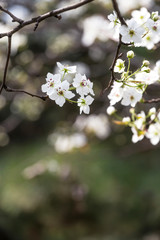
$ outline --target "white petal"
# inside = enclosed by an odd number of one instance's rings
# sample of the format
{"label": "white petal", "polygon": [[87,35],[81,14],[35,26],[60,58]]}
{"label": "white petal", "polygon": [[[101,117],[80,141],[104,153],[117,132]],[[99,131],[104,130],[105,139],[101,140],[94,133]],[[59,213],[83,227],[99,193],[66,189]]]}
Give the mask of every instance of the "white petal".
{"label": "white petal", "polygon": [[47,92],[48,90],[48,83],[44,84],[41,86],[42,93],[43,92]]}
{"label": "white petal", "polygon": [[55,101],[57,105],[59,105],[61,108],[63,106],[65,102],[65,98],[63,96],[59,96]]}
{"label": "white petal", "polygon": [[158,144],[158,143],[160,140],[159,136],[155,136],[151,138],[150,139],[151,143],[154,145]]}
{"label": "white petal", "polygon": [[53,92],[50,96],[49,94],[49,98],[52,100],[56,100],[58,97],[57,92]]}
{"label": "white petal", "polygon": [[91,103],[95,100],[90,96],[87,96],[86,99],[86,104],[88,105],[93,104]]}
{"label": "white petal", "polygon": [[64,94],[65,98],[70,99],[74,97],[76,95],[70,91],[66,91]]}

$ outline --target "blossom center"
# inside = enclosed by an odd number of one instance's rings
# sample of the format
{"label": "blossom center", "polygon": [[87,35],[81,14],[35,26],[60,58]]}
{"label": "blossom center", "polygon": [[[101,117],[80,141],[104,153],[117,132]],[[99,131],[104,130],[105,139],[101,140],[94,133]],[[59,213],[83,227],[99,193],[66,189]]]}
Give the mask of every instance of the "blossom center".
{"label": "blossom center", "polygon": [[129,33],[131,37],[134,35],[135,35],[135,31],[134,30],[130,30]]}
{"label": "blossom center", "polygon": [[50,87],[54,87],[54,83],[52,81],[50,84]]}
{"label": "blossom center", "polygon": [[64,95],[62,94],[64,94],[62,90],[61,90],[57,93],[62,96]]}
{"label": "blossom center", "polygon": [[82,80],[82,82],[80,84],[82,87],[87,86],[86,80]]}
{"label": "blossom center", "polygon": [[130,100],[133,101],[134,100],[134,96],[132,96],[134,95],[130,96]]}
{"label": "blossom center", "polygon": [[157,30],[157,27],[155,26],[154,25],[152,29],[155,31]]}

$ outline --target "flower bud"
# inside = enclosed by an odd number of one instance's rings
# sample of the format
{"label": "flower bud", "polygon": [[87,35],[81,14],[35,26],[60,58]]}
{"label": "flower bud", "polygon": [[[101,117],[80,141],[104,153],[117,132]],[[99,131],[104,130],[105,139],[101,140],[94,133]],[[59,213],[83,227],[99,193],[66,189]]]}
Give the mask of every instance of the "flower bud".
{"label": "flower bud", "polygon": [[124,117],[122,121],[123,123],[127,124],[131,122],[131,121],[130,117]]}
{"label": "flower bud", "polygon": [[146,67],[143,67],[142,70],[143,72],[150,73],[151,69],[150,71],[150,68]]}
{"label": "flower bud", "polygon": [[144,60],[142,64],[143,67],[148,67],[150,64],[151,63],[147,60]]}
{"label": "flower bud", "polygon": [[134,58],[135,55],[133,51],[131,50],[127,52],[127,58],[131,59]]}
{"label": "flower bud", "polygon": [[135,109],[134,108],[130,108],[130,110],[129,110],[131,114],[134,114],[135,113]]}
{"label": "flower bud", "polygon": [[108,115],[113,115],[116,111],[116,110],[113,106],[109,106],[106,111]]}
{"label": "flower bud", "polygon": [[159,21],[159,18],[158,11],[154,12],[153,11],[151,17],[153,20],[154,21],[156,22],[158,19]]}

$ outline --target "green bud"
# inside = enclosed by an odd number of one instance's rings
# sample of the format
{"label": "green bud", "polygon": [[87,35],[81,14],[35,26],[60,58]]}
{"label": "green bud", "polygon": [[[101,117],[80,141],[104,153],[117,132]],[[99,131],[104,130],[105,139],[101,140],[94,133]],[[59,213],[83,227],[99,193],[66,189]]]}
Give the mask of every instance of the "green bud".
{"label": "green bud", "polygon": [[151,63],[147,60],[144,60],[142,64],[143,67],[148,67],[150,64]]}
{"label": "green bud", "polygon": [[135,55],[133,51],[131,50],[127,52],[127,58],[131,59],[134,58]]}

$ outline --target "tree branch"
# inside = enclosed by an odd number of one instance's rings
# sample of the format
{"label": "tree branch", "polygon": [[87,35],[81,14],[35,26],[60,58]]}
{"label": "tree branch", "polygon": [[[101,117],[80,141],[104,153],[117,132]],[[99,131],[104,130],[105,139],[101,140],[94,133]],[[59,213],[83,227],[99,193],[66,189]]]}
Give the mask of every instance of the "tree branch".
{"label": "tree branch", "polygon": [[0,95],[3,89],[6,85],[6,81],[7,73],[9,62],[11,51],[11,43],[12,39],[10,35],[8,38],[8,50],[6,62],[4,72],[2,83],[0,90]]}
{"label": "tree branch", "polygon": [[122,42],[121,41],[121,35],[119,35],[119,41],[117,46],[116,53],[111,66],[109,69],[111,71],[111,75],[110,80],[107,87],[105,88],[103,92],[107,91],[111,86],[114,80],[115,80],[114,69],[117,59],[121,56],[120,55],[119,53]]}
{"label": "tree branch", "polygon": [[4,8],[0,5],[0,10],[4,12],[10,16],[12,18],[12,22],[19,22],[17,23],[22,24],[24,21],[21,19],[12,14],[11,12]]}
{"label": "tree branch", "polygon": [[35,23],[34,31],[36,30],[40,22],[41,22],[46,19],[51,17],[55,17],[59,19],[61,19],[61,18],[60,14],[80,7],[84,5],[94,1],[95,0],[84,0],[80,2],[69,6],[48,12],[39,16],[33,18],[27,21],[21,20],[23,19],[18,18],[8,10],[4,8],[0,5],[0,10],[5,13],[9,15],[12,19],[12,22],[17,22],[20,24],[14,28],[10,31],[5,33],[1,33],[0,36],[0,38],[2,38],[7,36],[8,38],[8,49],[6,62],[4,70],[3,78],[2,83],[0,89],[0,95],[3,89],[4,89],[8,92],[15,92],[24,93],[30,95],[30,96],[39,98],[43,100],[45,100],[49,97],[47,96],[42,96],[35,94],[30,93],[24,90],[17,89],[13,89],[7,86],[6,83],[7,72],[10,58],[11,52],[11,44],[12,36],[21,29],[28,25],[34,24]]}
{"label": "tree branch", "polygon": [[127,25],[125,21],[120,12],[119,7],[116,0],[112,0],[113,7],[122,25]]}
{"label": "tree branch", "polygon": [[[59,19],[60,18],[59,14],[78,8],[84,5],[94,1],[95,0],[84,0],[80,2],[76,4],[75,4],[62,8],[48,12],[39,16],[33,18],[27,21],[23,21],[20,25],[16,26],[15,28],[8,32],[0,34],[0,38],[2,38],[6,36],[11,36],[18,31],[28,25],[35,24],[39,23],[44,20],[51,17],[55,17]],[[13,17],[14,17],[13,13],[12,16]],[[6,12],[9,13],[9,12],[10,11]],[[16,18],[15,21],[17,21]]]}
{"label": "tree branch", "polygon": [[160,98],[155,98],[157,99],[153,99],[147,100],[143,99],[143,103],[156,103],[160,102]]}
{"label": "tree branch", "polygon": [[14,89],[7,86],[4,87],[7,92],[12,92],[23,93],[28,95],[32,97],[36,97],[41,99],[45,101],[46,99],[47,101],[48,96],[47,95],[43,96],[35,94],[33,94],[27,91],[19,89]]}

